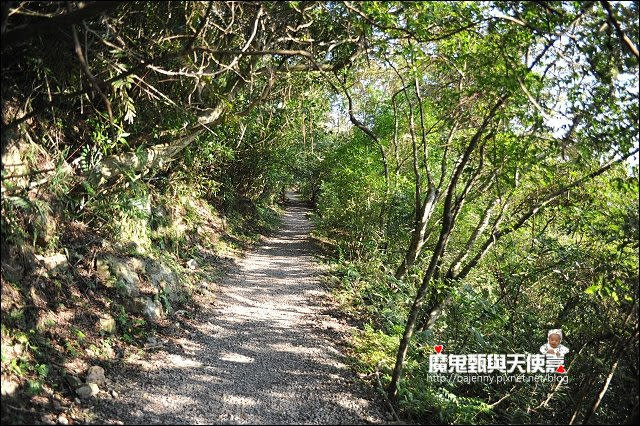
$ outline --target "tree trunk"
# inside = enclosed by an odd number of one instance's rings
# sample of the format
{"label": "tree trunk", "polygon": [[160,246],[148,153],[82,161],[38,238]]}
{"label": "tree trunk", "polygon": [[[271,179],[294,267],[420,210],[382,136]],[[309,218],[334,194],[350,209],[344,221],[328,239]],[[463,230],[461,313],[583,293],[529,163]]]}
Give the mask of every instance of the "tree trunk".
{"label": "tree trunk", "polygon": [[416,216],[411,241],[404,259],[396,271],[395,275],[396,279],[402,279],[407,272],[413,265],[417,259],[425,242],[424,238],[429,220],[434,210],[437,194],[436,188],[432,185],[429,189],[426,199],[421,209]]}
{"label": "tree trunk", "polygon": [[390,399],[397,400],[397,389],[404,365],[410,341],[413,334],[418,316],[428,288],[432,281],[436,269],[453,225],[453,205],[456,186],[463,170],[466,166],[484,131],[499,109],[507,99],[507,95],[503,95],[494,105],[470,141],[460,161],[454,170],[448,187],[443,209],[443,216],[440,234],[421,285],[411,307],[401,342],[399,346],[391,382],[388,390]]}
{"label": "tree trunk", "polygon": [[581,390],[573,412],[571,417],[567,425],[572,425],[574,424],[579,413],[583,401],[587,393],[591,388],[598,376],[594,375],[588,379],[588,384],[585,386],[581,386]]}
{"label": "tree trunk", "polygon": [[612,378],[617,368],[618,364],[618,359],[615,359],[614,363],[611,366],[606,379],[601,388],[600,392],[596,396],[588,413],[583,420],[582,424],[588,424],[590,418],[594,415],[598,408],[604,396],[607,391]]}

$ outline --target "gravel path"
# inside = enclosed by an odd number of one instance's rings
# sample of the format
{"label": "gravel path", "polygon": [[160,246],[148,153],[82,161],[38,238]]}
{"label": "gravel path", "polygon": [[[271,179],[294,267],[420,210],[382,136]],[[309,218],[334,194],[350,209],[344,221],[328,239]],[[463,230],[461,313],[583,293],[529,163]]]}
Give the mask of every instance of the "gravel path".
{"label": "gravel path", "polygon": [[95,409],[100,421],[121,421],[125,423],[198,423],[298,424],[305,423],[336,424],[384,423],[380,402],[372,397],[373,391],[359,381],[344,363],[338,342],[349,328],[331,316],[331,308],[327,293],[321,288],[316,277],[319,270],[312,257],[312,246],[308,238],[311,225],[306,216],[308,210],[298,202],[295,195],[287,194],[290,200],[280,232],[268,238],[245,258],[219,285],[216,303],[204,308],[179,339],[179,345],[168,345],[134,368],[126,367],[111,374],[118,390],[118,398],[97,400]]}

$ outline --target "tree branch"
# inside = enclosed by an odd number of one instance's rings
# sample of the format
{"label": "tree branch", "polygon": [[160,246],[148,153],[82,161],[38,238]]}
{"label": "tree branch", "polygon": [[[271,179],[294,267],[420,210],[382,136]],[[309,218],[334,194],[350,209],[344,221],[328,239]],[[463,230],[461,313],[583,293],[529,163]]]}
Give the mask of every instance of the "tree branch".
{"label": "tree branch", "polygon": [[626,154],[620,158],[609,162],[595,171],[588,174],[566,186],[545,196],[542,201],[521,216],[519,220],[511,226],[492,233],[483,245],[481,249],[476,255],[454,278],[457,279],[462,279],[473,269],[490,248],[501,238],[519,229],[534,215],[539,211],[561,195],[573,188],[579,186],[592,179],[602,174],[608,170],[614,165],[623,161],[637,153],[640,149],[636,149]]}
{"label": "tree branch", "polygon": [[623,31],[619,22],[615,17],[608,1],[603,0],[599,1],[607,13],[608,19],[613,25],[618,36],[622,44],[627,46],[627,47],[636,58],[639,58],[640,56],[638,49]]}
{"label": "tree branch", "polygon": [[93,88],[100,96],[103,100],[105,104],[109,117],[112,127],[114,123],[111,104],[109,100],[103,91],[98,82],[96,78],[91,72],[83,54],[82,49],[80,45],[76,30],[75,25],[72,25],[72,31],[74,43],[74,49],[79,61]]}
{"label": "tree branch", "polygon": [[59,30],[63,26],[76,24],[86,19],[93,17],[122,5],[122,1],[94,1],[81,8],[78,10],[51,18],[45,18],[37,20],[28,24],[22,25],[11,30],[5,32],[2,37],[2,49],[18,43],[24,42],[36,36]]}

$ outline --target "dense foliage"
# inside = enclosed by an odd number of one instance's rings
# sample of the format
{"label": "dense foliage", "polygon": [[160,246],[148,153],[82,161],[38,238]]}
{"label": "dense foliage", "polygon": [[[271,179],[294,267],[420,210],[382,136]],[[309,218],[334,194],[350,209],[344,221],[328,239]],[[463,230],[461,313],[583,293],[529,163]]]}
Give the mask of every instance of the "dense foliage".
{"label": "dense foliage", "polygon": [[[16,141],[30,141],[24,168],[3,167],[3,259],[14,247],[29,243],[39,253],[55,250],[60,241],[47,238],[47,216],[86,223],[91,229],[124,234],[124,217],[135,217],[143,204],[188,188],[227,215],[262,217],[287,187],[296,186],[315,207],[316,237],[329,245],[336,294],[345,308],[367,324],[354,341],[354,361],[362,374],[379,378],[399,416],[428,422],[469,423],[620,423],[638,417],[638,3],[602,2],[250,2],[3,3],[2,56],[3,160],[9,159]],[[567,383],[429,383],[429,356],[440,343],[447,353],[536,353],[551,328],[562,328],[567,346]],[[165,237],[154,235],[147,245],[157,245]]]}

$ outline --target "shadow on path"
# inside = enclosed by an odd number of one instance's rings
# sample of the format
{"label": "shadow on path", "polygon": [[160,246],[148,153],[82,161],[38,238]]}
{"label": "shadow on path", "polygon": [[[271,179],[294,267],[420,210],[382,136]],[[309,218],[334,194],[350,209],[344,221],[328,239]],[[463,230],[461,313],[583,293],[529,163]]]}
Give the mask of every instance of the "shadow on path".
{"label": "shadow on path", "polygon": [[317,281],[318,266],[312,261],[313,247],[309,239],[311,225],[306,216],[309,209],[293,194],[288,193],[289,200],[280,231],[267,239],[241,262],[238,268],[226,277],[218,288],[218,299],[213,308],[204,308],[200,316],[180,339],[181,346],[169,346],[151,356],[151,360],[140,365],[126,366],[111,375],[121,397],[111,400],[98,400],[95,408],[103,421],[118,420],[128,423],[222,423],[289,424],[311,423],[334,424],[379,423],[384,422],[379,403],[371,399],[372,391],[359,381],[342,361],[342,356],[327,324],[339,324],[326,314],[320,301],[328,297]]}

